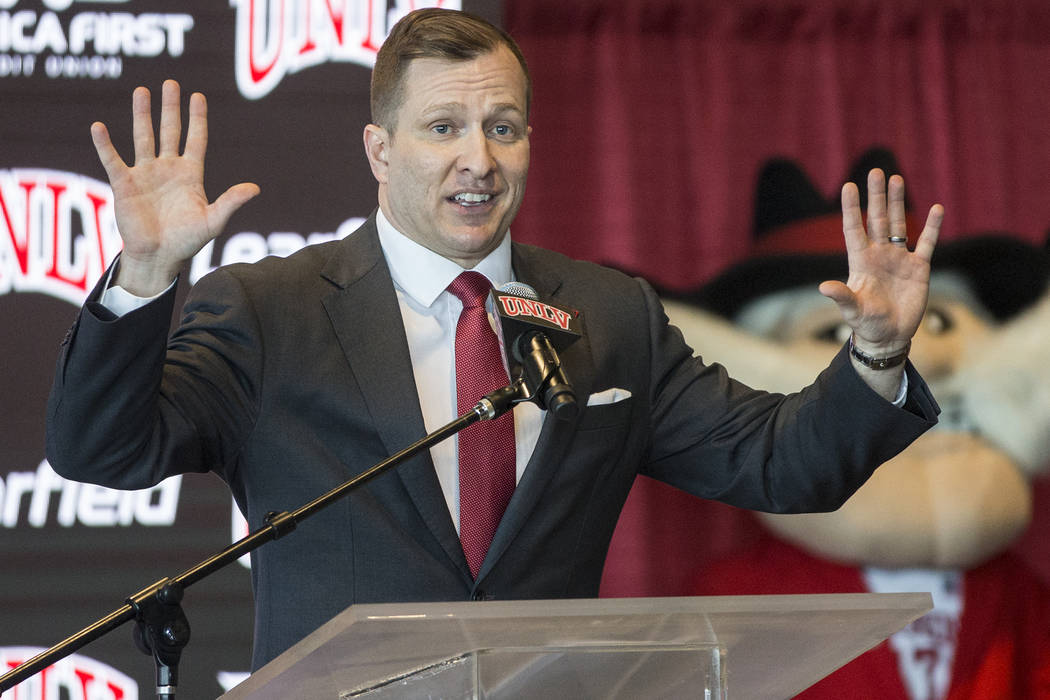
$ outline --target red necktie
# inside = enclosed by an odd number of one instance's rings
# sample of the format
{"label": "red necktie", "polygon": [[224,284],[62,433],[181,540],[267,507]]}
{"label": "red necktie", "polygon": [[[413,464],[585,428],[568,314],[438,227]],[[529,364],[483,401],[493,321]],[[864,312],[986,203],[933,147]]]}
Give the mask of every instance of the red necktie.
{"label": "red necktie", "polygon": [[[460,539],[472,574],[476,578],[492,539],[515,487],[515,444],[513,415],[509,411],[497,419],[473,424],[458,434],[460,501]],[[504,366],[497,338],[489,324],[484,304],[492,284],[479,272],[467,271],[462,273],[449,285],[448,290],[462,301],[464,306],[456,330],[455,355],[458,415],[466,413],[484,396],[508,384],[508,375]]]}

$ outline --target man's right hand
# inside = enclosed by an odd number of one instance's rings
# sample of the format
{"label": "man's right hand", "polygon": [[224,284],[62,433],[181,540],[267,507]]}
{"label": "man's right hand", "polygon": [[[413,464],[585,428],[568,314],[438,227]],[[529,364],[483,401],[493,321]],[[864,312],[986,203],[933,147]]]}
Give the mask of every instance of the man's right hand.
{"label": "man's right hand", "polygon": [[182,127],[179,83],[168,79],[163,85],[158,148],[155,142],[149,89],[138,87],[133,94],[133,117],[134,165],[130,168],[115,150],[105,124],[96,121],[91,127],[93,142],[113,190],[116,221],[124,245],[115,283],[137,296],[148,297],[159,293],[170,285],[186,261],[221,233],[230,216],[242,205],[260,192],[255,183],[240,183],[229,188],[213,202],[209,203],[203,187],[204,162],[207,143],[207,108],[204,95],[192,93],[189,103],[189,121],[184,152],[179,154]]}

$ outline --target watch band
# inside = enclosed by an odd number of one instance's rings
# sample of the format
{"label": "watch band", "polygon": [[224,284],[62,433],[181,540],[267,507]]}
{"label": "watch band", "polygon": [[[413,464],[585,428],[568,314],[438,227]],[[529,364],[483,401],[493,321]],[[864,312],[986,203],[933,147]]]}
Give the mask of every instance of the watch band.
{"label": "watch band", "polygon": [[854,336],[851,334],[849,341],[849,348],[850,354],[862,364],[867,367],[874,370],[883,370],[898,366],[903,363],[908,357],[910,351],[911,341],[909,340],[907,344],[900,353],[888,357],[880,358],[875,357],[857,348],[854,342]]}

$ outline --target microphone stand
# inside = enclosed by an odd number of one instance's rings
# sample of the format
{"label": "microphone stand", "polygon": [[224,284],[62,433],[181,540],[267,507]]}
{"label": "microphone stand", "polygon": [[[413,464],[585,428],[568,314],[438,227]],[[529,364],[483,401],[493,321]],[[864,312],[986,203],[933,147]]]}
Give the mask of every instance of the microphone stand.
{"label": "microphone stand", "polygon": [[189,642],[190,628],[180,603],[186,588],[268,542],[284,536],[293,531],[299,523],[347,494],[359,485],[481,420],[494,420],[518,403],[530,397],[521,378],[485,396],[467,413],[293,512],[269,512],[264,526],[175,577],[162,579],[126,599],[125,605],[0,677],[0,694],[130,620],[136,620],[136,646],[156,660],[157,700],[175,700],[178,664],[182,649]]}

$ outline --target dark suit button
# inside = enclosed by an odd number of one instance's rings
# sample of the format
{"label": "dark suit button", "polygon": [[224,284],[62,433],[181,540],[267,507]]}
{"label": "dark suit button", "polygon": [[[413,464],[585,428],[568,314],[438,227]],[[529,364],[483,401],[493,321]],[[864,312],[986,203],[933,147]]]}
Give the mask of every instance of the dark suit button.
{"label": "dark suit button", "polygon": [[472,600],[477,601],[486,600],[487,597],[483,590],[477,589],[472,595]]}

